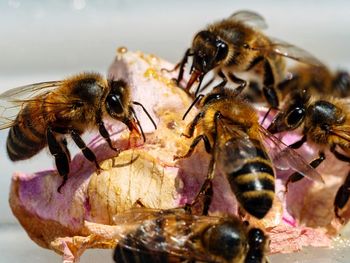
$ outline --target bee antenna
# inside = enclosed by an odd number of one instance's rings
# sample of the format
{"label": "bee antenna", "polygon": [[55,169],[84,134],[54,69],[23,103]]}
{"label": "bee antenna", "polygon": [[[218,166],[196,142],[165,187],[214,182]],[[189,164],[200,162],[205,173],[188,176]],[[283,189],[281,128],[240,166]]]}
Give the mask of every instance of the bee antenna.
{"label": "bee antenna", "polygon": [[134,101],[132,101],[132,103],[141,107],[152,123],[155,129],[157,129],[157,126],[155,122],[151,116],[142,104],[138,102]]}
{"label": "bee antenna", "polygon": [[131,107],[130,106],[131,113],[132,111],[133,116],[136,120],[137,124],[140,129],[142,137],[143,137],[143,141],[145,142],[146,140],[145,135],[139,120],[133,108]]}
{"label": "bee antenna", "polygon": [[188,114],[198,101],[204,97],[204,96],[205,95],[201,94],[197,96],[192,103],[183,116],[182,120],[186,120],[185,119]]}

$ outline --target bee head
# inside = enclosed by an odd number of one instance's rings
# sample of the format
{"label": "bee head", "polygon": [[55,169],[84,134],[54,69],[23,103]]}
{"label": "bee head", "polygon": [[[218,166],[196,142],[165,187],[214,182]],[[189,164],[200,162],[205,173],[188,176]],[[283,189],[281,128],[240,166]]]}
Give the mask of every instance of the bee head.
{"label": "bee head", "polygon": [[211,226],[207,229],[202,237],[202,243],[205,248],[214,255],[223,257],[226,261],[233,262],[244,255],[247,249],[247,244],[244,233],[243,229],[239,226],[240,222],[236,222],[232,220],[223,220],[221,223]]}
{"label": "bee head", "polygon": [[109,86],[110,90],[107,96],[105,101],[106,109],[109,115],[113,118],[118,120],[122,122],[127,126],[130,131],[142,136],[145,142],[145,136],[141,126],[134,109],[131,104],[137,105],[141,107],[151,121],[156,130],[157,128],[156,124],[142,104],[136,101],[132,101],[130,97],[130,92],[128,84],[123,80],[109,80]]}
{"label": "bee head", "polygon": [[118,120],[122,122],[127,126],[130,131],[136,131],[136,133],[141,134],[137,125],[137,122],[134,117],[133,111],[131,106],[129,106],[130,100],[130,96],[128,84],[123,80],[110,80],[109,83],[110,90],[106,98],[105,102],[106,109],[109,115],[113,118]]}
{"label": "bee head", "polygon": [[209,31],[200,31],[194,38],[192,47],[193,53],[193,63],[192,68],[197,71],[202,72],[200,73],[205,74],[209,71],[217,66],[221,61],[225,59],[228,53],[228,47],[226,43],[222,40]]}
{"label": "bee head", "polygon": [[296,92],[292,97],[291,103],[287,107],[286,109],[278,113],[270,125],[267,130],[273,134],[276,133],[293,130],[299,127],[304,122],[307,112],[307,103],[309,96],[304,92]]}
{"label": "bee head", "polygon": [[126,82],[122,80],[110,80],[109,83],[110,90],[106,98],[106,109],[109,115],[114,118],[119,119],[123,116],[124,116],[127,111],[127,105],[126,100],[128,96],[128,88]]}
{"label": "bee head", "polygon": [[249,248],[245,261],[247,263],[254,263],[263,262],[265,249],[266,251],[267,249],[268,243],[268,239],[265,234],[261,229],[257,228],[253,228],[249,230],[248,234],[248,238]]}

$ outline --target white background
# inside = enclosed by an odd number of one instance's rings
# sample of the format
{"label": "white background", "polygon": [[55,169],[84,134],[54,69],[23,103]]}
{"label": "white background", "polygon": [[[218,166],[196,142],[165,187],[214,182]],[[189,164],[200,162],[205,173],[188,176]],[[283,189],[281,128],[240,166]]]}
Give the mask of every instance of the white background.
{"label": "white background", "polygon": [[[118,46],[127,46],[129,50],[139,50],[156,54],[176,63],[190,44],[194,33],[210,22],[223,18],[238,10],[245,9],[254,10],[265,17],[269,26],[267,34],[292,43],[309,51],[335,69],[339,67],[350,68],[350,2],[345,0],[329,1],[257,1],[212,1],[208,0],[190,1],[183,0],[171,1],[152,0],[89,1],[78,0],[74,1],[40,1],[0,0],[0,92],[21,85],[50,80],[56,80],[81,71],[92,71],[106,72]],[[8,130],[0,131],[0,232],[11,224],[17,224],[9,209],[8,196],[11,175],[15,170],[34,171],[52,167],[52,159],[44,152],[30,160],[15,164],[9,161],[4,147]],[[24,244],[31,244],[25,234],[21,232],[14,240],[23,240]],[[0,253],[4,255],[1,250],[8,248],[0,242]],[[8,260],[16,263],[17,258],[9,256]],[[35,247],[34,253],[41,249]],[[42,262],[37,257],[36,262]]]}

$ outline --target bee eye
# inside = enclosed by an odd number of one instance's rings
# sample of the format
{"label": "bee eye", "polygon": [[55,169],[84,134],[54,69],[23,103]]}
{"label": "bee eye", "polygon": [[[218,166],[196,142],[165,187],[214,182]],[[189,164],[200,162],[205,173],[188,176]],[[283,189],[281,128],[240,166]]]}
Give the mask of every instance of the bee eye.
{"label": "bee eye", "polygon": [[119,94],[111,94],[107,96],[106,101],[106,106],[108,113],[112,116],[123,114],[124,110],[122,103],[122,100]]}
{"label": "bee eye", "polygon": [[227,44],[220,40],[217,40],[216,46],[217,48],[216,60],[218,61],[222,60],[227,56],[228,52],[228,48]]}
{"label": "bee eye", "polygon": [[296,107],[287,114],[286,119],[287,125],[291,127],[291,128],[295,128],[300,125],[300,123],[304,120],[305,114],[305,109],[300,107]]}

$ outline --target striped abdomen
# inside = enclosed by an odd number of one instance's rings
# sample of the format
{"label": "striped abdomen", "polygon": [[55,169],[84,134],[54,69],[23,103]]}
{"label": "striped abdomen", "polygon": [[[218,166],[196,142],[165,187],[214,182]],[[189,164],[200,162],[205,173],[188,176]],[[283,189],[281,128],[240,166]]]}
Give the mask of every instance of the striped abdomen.
{"label": "striped abdomen", "polygon": [[274,197],[275,179],[272,163],[265,151],[260,142],[256,140],[251,140],[257,151],[251,151],[246,155],[250,157],[244,160],[244,164],[237,170],[227,173],[227,178],[236,197],[242,207],[250,214],[260,219],[265,216],[272,206]]}
{"label": "striped abdomen", "polygon": [[36,154],[45,147],[46,143],[46,135],[45,131],[46,127],[43,118],[33,118],[33,116],[38,116],[38,109],[40,112],[40,107],[39,109],[32,104],[28,104],[18,115],[15,121],[15,123],[10,129],[7,139],[7,151],[9,158],[13,161],[28,159]]}
{"label": "striped abdomen", "polygon": [[[154,235],[154,240],[149,240],[142,235],[143,230],[139,229],[135,232],[128,235],[122,240],[118,244],[115,248],[113,258],[115,262],[120,263],[168,263],[185,262],[187,257],[178,256],[167,252],[166,247],[162,248],[160,244],[165,242],[165,237],[158,233]],[[158,249],[152,250],[146,246],[151,244],[144,245],[145,240],[153,243],[158,244]]]}

